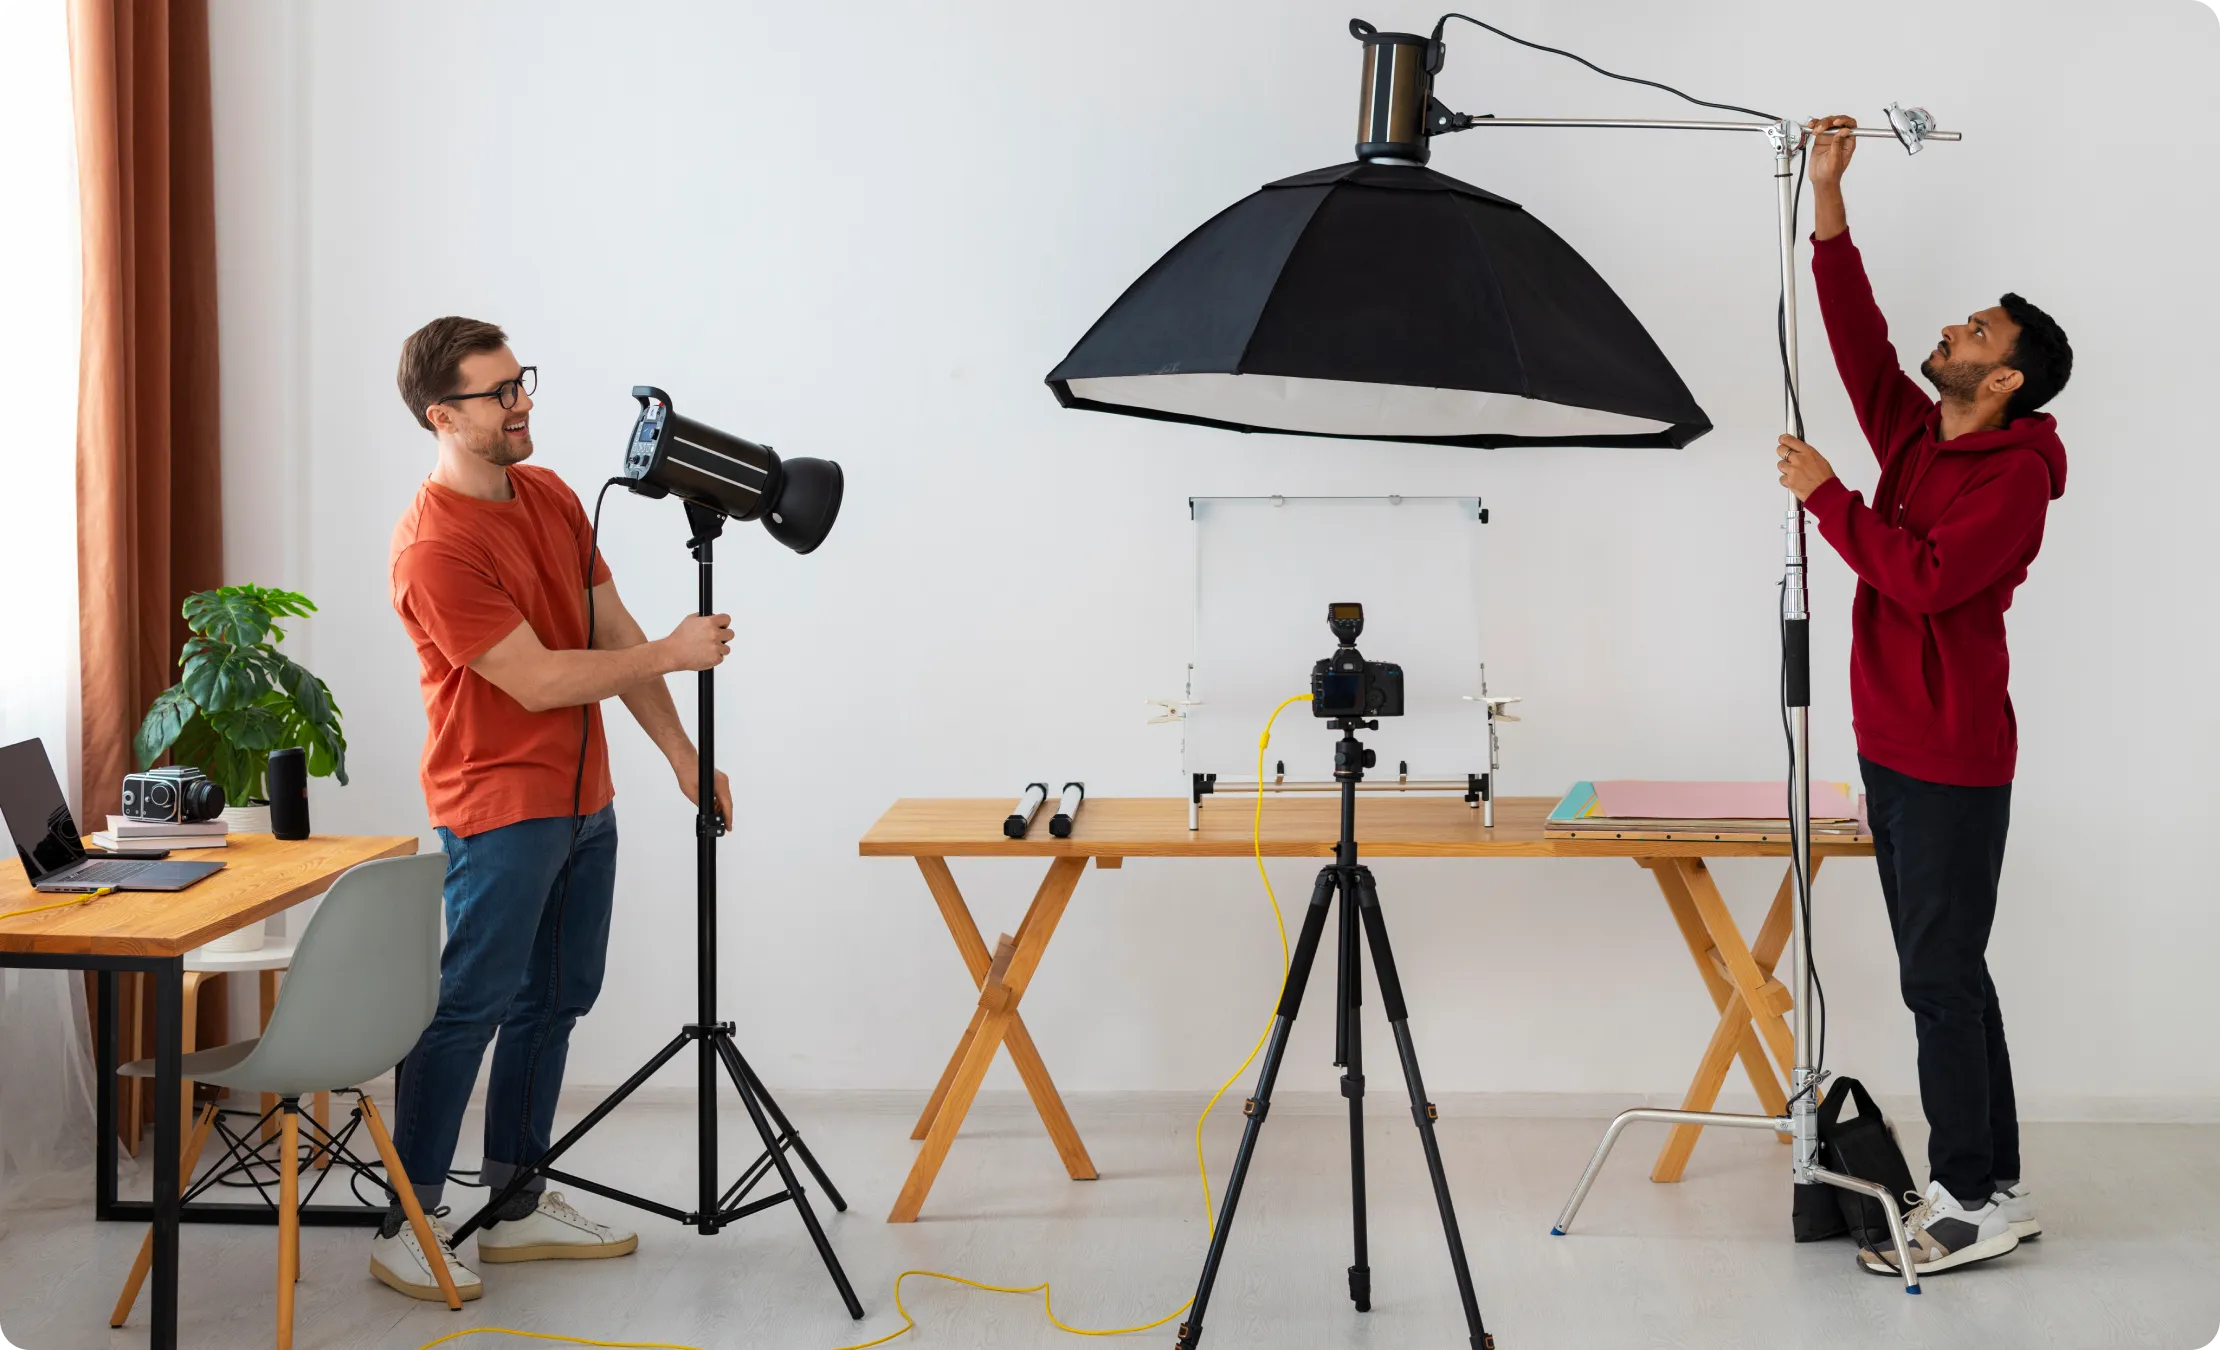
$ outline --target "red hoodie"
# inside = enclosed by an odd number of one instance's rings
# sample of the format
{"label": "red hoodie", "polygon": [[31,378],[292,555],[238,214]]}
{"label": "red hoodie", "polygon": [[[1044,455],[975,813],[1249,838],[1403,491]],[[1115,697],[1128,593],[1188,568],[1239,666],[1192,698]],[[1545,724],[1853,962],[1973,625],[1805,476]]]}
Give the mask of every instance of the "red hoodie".
{"label": "red hoodie", "polygon": [[1918,779],[1952,785],[1993,786],[2012,782],[2016,758],[2016,722],[2007,688],[2009,666],[2004,615],[2040,546],[2048,502],[2062,496],[2067,464],[2054,419],[2045,413],[2018,418],[2008,426],[1941,441],[1939,407],[1901,369],[1856,248],[1847,233],[1815,243],[1812,268],[1837,368],[1882,470],[1871,507],[1836,478],[1823,483],[1805,502],[1821,532],[1859,577],[1853,613],[1851,689],[1857,748],[1867,759]]}

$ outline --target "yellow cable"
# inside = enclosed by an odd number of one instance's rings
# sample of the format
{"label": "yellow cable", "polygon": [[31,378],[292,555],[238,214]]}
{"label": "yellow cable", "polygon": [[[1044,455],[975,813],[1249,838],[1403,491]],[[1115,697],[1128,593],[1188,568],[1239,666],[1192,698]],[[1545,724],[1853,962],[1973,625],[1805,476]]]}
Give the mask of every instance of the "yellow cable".
{"label": "yellow cable", "polygon": [[[1257,772],[1258,789],[1253,828],[1254,858],[1273,910],[1282,950],[1282,981],[1267,1027],[1238,1069],[1214,1092],[1197,1120],[1195,1130],[1198,1170],[1201,1178],[1208,1231],[1215,1236],[1215,1212],[1211,1205],[1207,1164],[1202,1144],[1202,1130],[1217,1102],[1248,1069],[1269,1038],[1271,1022],[1276,1019],[1278,1000],[1284,993],[1290,957],[1284,918],[1263,862],[1261,830],[1264,795],[1263,761],[1277,715],[1293,703],[1311,700],[1311,694],[1301,694],[1282,701],[1272,713],[1259,740]],[[1080,1336],[1110,1336],[1153,1330],[1188,1310],[1191,1298],[1169,1313],[1146,1324],[1106,1329],[1081,1328],[1065,1323],[1054,1313],[1050,1281],[1026,1287],[993,1285],[937,1271],[914,1269],[902,1272],[893,1283],[893,1298],[905,1325],[873,1340],[837,1348],[841,1350],[873,1350],[915,1330],[917,1324],[902,1300],[903,1283],[912,1276],[941,1280],[986,1292],[1009,1294],[1042,1293],[1044,1314],[1057,1329]],[[426,1344],[419,1350],[426,1350],[474,1334],[496,1334],[596,1347],[622,1347],[626,1350],[699,1350],[665,1343],[605,1341],[482,1326],[458,1332]]]}
{"label": "yellow cable", "polygon": [[103,887],[92,892],[61,901],[17,910],[0,915],[0,922],[27,915],[84,904],[114,891],[115,887]]}

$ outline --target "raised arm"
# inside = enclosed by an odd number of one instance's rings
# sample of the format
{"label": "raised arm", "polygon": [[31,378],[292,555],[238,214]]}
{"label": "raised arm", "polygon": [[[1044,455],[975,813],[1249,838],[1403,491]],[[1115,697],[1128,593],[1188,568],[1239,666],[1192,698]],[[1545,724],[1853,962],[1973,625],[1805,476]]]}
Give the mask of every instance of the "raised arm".
{"label": "raised arm", "polygon": [[1857,137],[1825,134],[1829,128],[1856,128],[1856,119],[1840,115],[1814,120],[1807,168],[1814,192],[1815,218],[1813,269],[1819,300],[1835,362],[1870,446],[1884,465],[1918,434],[1935,404],[1903,370],[1855,245],[1849,237],[1841,180],[1855,151]]}

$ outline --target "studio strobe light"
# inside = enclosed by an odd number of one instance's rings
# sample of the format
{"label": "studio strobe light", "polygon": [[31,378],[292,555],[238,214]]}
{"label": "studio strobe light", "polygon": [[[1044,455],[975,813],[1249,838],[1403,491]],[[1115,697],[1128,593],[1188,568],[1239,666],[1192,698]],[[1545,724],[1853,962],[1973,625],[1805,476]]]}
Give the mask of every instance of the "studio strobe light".
{"label": "studio strobe light", "polygon": [[626,453],[625,474],[632,492],[651,497],[670,495],[734,520],[760,520],[776,540],[799,554],[810,554],[830,532],[842,503],[844,480],[838,463],[814,458],[781,459],[772,449],[675,413],[669,395],[654,386],[635,386],[631,395],[642,404]]}

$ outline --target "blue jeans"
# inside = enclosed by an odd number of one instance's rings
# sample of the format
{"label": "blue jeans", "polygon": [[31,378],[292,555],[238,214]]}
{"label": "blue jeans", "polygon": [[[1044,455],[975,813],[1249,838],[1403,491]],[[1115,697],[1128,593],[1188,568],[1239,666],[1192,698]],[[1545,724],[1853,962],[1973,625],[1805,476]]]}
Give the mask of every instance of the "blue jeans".
{"label": "blue jeans", "polygon": [[461,1123],[488,1044],[498,1033],[486,1105],[482,1180],[497,1189],[547,1149],[572,1026],[593,1006],[602,983],[611,918],[618,836],[612,806],[580,820],[566,898],[563,875],[574,821],[568,816],[528,820],[465,837],[438,829],[447,859],[444,897],[447,932],[437,1013],[401,1066],[396,1095],[395,1145],[422,1205],[436,1207],[454,1157]]}

